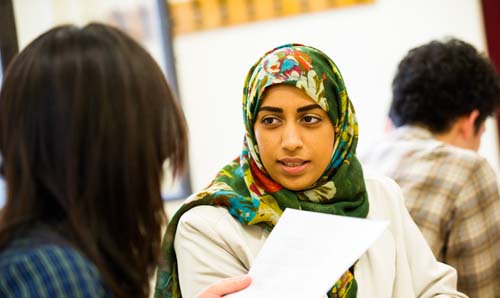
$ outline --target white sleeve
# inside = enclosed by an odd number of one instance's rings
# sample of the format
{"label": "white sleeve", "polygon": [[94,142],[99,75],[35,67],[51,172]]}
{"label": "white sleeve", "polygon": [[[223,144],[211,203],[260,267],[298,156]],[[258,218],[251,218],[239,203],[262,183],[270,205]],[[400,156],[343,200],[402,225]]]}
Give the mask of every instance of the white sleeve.
{"label": "white sleeve", "polygon": [[[209,206],[199,206],[188,211],[180,218],[175,238],[174,245],[177,259],[180,287],[183,298],[191,298],[210,285],[223,278],[243,275],[248,272],[250,263],[257,252],[249,243],[262,241],[263,230],[258,226],[249,227],[241,225],[237,220],[231,217],[225,208]],[[253,237],[256,239],[248,239]]]}

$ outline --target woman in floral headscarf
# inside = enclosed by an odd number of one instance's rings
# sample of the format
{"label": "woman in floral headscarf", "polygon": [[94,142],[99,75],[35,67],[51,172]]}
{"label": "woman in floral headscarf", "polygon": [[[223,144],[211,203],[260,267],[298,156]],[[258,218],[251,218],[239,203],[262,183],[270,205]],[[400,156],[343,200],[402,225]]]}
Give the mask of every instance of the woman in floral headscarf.
{"label": "woman in floral headscarf", "polygon": [[341,74],[331,59],[316,48],[297,44],[291,44],[279,47],[267,53],[256,62],[247,75],[243,96],[243,112],[246,131],[241,155],[221,170],[209,187],[188,199],[173,218],[166,232],[156,287],[156,297],[191,297],[202,288],[222,278],[241,275],[247,273],[253,261],[284,209],[291,208],[352,217],[386,219],[391,221],[390,229],[332,286],[326,297],[433,297],[441,294],[447,297],[465,297],[455,290],[456,274],[452,268],[437,262],[422,236],[406,211],[400,191],[393,181],[383,178],[365,179],[355,153],[358,131],[354,110],[348,96]]}

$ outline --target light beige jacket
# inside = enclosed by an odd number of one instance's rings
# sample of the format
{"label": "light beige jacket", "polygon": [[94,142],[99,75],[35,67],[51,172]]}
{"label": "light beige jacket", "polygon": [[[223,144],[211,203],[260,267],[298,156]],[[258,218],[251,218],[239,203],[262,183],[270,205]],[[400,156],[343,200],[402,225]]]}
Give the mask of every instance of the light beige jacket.
{"label": "light beige jacket", "polygon": [[[358,298],[461,297],[468,297],[456,291],[456,271],[450,266],[437,262],[425,240],[404,206],[404,201],[400,188],[389,178],[378,177],[365,180],[370,202],[368,218],[390,220],[390,226],[359,260],[355,267],[354,273],[358,284]],[[259,251],[268,236],[268,232],[259,225],[245,226],[239,223],[224,207],[198,206],[185,213],[180,220],[174,244],[177,257],[181,291],[184,298],[192,298],[204,288],[222,278],[241,275],[247,273]]]}

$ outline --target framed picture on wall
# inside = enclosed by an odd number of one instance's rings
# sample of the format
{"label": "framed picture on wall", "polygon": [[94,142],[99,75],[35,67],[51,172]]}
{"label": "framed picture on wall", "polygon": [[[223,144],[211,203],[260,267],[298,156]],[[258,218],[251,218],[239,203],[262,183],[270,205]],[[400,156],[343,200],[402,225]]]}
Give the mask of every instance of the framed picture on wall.
{"label": "framed picture on wall", "polygon": [[[106,21],[128,33],[148,49],[153,56],[161,66],[174,93],[179,97],[177,78],[174,60],[172,33],[169,9],[165,0],[135,0],[136,5],[128,6],[117,6],[109,10]],[[162,195],[165,200],[185,199],[192,192],[191,188],[189,170],[189,166],[186,164],[186,172],[180,177],[171,177],[168,162],[164,166],[164,178],[162,184]]]}

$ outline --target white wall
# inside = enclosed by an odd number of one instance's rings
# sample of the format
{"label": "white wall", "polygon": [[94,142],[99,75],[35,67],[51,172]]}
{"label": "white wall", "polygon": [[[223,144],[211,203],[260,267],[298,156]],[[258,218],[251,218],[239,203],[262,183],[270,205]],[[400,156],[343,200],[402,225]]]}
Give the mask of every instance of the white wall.
{"label": "white wall", "polygon": [[[243,135],[241,108],[241,98],[243,81],[249,68],[264,52],[284,43],[297,42],[314,46],[328,53],[339,67],[345,79],[348,91],[357,111],[360,128],[360,139],[358,151],[366,150],[371,142],[382,134],[390,98],[390,86],[397,63],[410,48],[437,38],[455,36],[473,44],[482,52],[486,48],[479,0],[377,0],[374,4],[356,6],[296,17],[256,23],[180,36],[175,39],[176,60],[181,94],[190,129],[190,149],[192,184],[194,192],[207,185],[220,168],[240,153]],[[488,129],[483,138],[482,153],[486,155],[496,169],[498,169],[498,146],[494,123],[488,123]]]}

